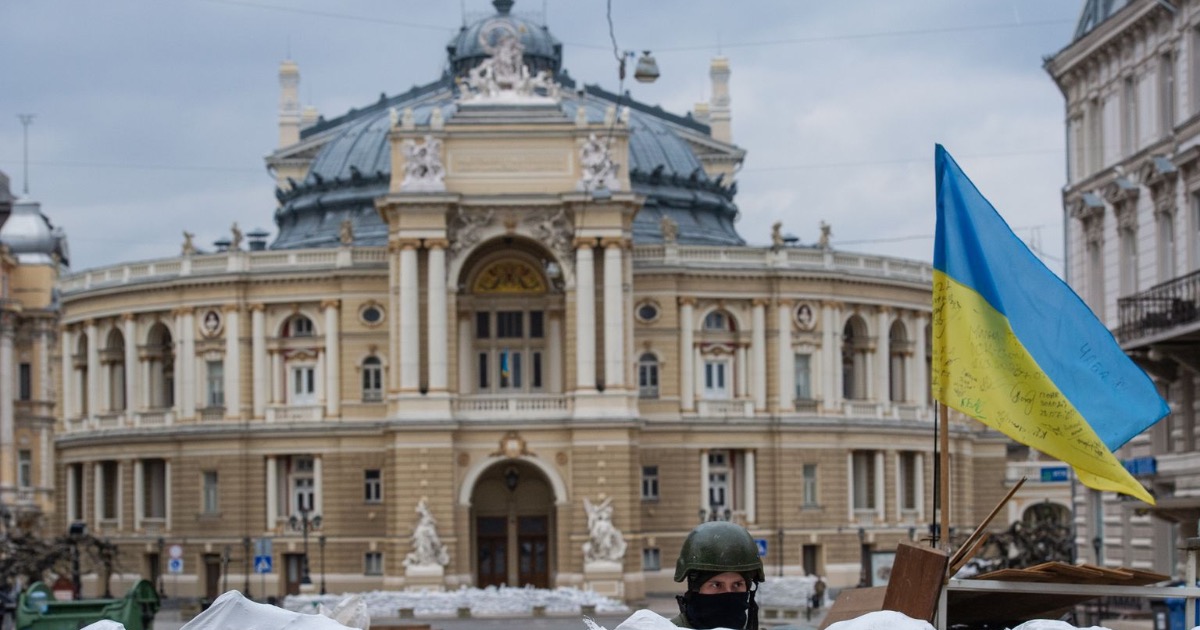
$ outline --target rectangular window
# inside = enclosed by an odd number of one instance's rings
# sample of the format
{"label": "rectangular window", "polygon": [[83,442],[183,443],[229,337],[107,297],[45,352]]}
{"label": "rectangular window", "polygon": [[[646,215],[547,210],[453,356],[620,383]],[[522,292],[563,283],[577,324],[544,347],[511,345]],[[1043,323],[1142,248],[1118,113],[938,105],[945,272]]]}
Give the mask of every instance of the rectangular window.
{"label": "rectangular window", "polygon": [[819,545],[806,544],[802,546],[802,563],[805,574],[809,576],[814,576],[818,575],[818,567]]}
{"label": "rectangular window", "polygon": [[1090,101],[1087,113],[1088,139],[1087,146],[1087,168],[1084,175],[1100,170],[1104,163],[1103,149],[1104,145],[1103,130],[1103,108],[1100,98],[1095,98]]}
{"label": "rectangular window", "polygon": [[498,382],[501,389],[520,389],[522,385],[522,353],[520,352],[504,349],[500,351],[500,373]]}
{"label": "rectangular window", "polygon": [[853,508],[857,511],[874,511],[877,505],[876,498],[876,482],[875,451],[854,451],[852,455],[852,480]]}
{"label": "rectangular window", "polygon": [[1086,268],[1088,304],[1099,318],[1103,319],[1104,307],[1104,288],[1102,254],[1102,248],[1100,242],[1092,240],[1087,243],[1086,247],[1087,269]]}
{"label": "rectangular window", "polygon": [[647,353],[639,362],[638,367],[639,398],[655,399],[659,397],[659,379],[657,358],[651,354]]}
{"label": "rectangular window", "polygon": [[807,354],[795,354],[794,362],[795,396],[796,400],[812,400],[811,371],[811,355]]}
{"label": "rectangular window", "polygon": [[659,497],[659,479],[658,466],[642,466],[642,472],[641,495],[642,500],[657,500]]}
{"label": "rectangular window", "polygon": [[365,501],[368,503],[380,503],[382,500],[382,479],[381,470],[377,469],[368,469],[364,471],[364,485]]}
{"label": "rectangular window", "polygon": [[211,515],[219,513],[218,471],[205,471],[202,473],[203,501],[203,513]]}
{"label": "rectangular window", "polygon": [[486,339],[490,338],[490,313],[486,312],[476,313],[476,339]]}
{"label": "rectangular window", "polygon": [[544,337],[544,316],[542,311],[532,311],[529,313],[530,323],[530,333],[529,335],[531,339],[540,339]]}
{"label": "rectangular window", "polygon": [[383,575],[383,556],[382,552],[368,552],[364,554],[364,575]]}
{"label": "rectangular window", "polygon": [[539,389],[543,387],[542,378],[542,352],[532,352],[532,364],[531,387],[535,389]]}
{"label": "rectangular window", "polygon": [[315,509],[315,486],[314,475],[315,467],[313,458],[309,456],[294,457],[291,462],[292,466],[291,473],[291,514],[297,514],[302,511],[311,511]]}
{"label": "rectangular window", "polygon": [[520,311],[500,311],[496,313],[497,325],[497,338],[524,338],[523,327],[524,312]]}
{"label": "rectangular window", "polygon": [[33,486],[32,471],[33,471],[32,452],[26,449],[18,450],[18,459],[17,482],[18,487],[22,489],[28,489]]}
{"label": "rectangular window", "polygon": [[28,401],[32,399],[32,367],[30,363],[24,362],[19,364],[18,371],[18,399],[24,401]]}
{"label": "rectangular window", "polygon": [[375,357],[371,357],[364,361],[362,368],[362,400],[365,402],[378,402],[383,399],[382,390],[382,366],[379,360]]}
{"label": "rectangular window", "polygon": [[315,400],[315,366],[297,366],[292,368],[292,404],[312,404]]}
{"label": "rectangular window", "polygon": [[[1136,231],[1129,228],[1124,228],[1119,231],[1120,261],[1119,267],[1120,297],[1129,296],[1137,292],[1138,249],[1136,239]],[[1127,212],[1133,212],[1130,208]]]}
{"label": "rectangular window", "polygon": [[1175,243],[1174,214],[1170,212],[1158,212],[1157,230],[1158,242],[1157,246],[1158,262],[1158,282],[1165,282],[1174,278],[1176,274],[1175,261]]}
{"label": "rectangular window", "polygon": [[480,352],[478,356],[479,367],[478,376],[478,386],[481,391],[486,390],[490,387],[489,380],[488,362],[489,356],[487,352]]}
{"label": "rectangular window", "polygon": [[660,549],[656,547],[643,548],[642,558],[644,571],[656,571],[661,570],[661,556]]}
{"label": "rectangular window", "polygon": [[146,518],[165,519],[167,494],[166,479],[167,475],[166,468],[166,461],[162,459],[148,459],[142,461],[142,478],[143,496],[142,515]]}
{"label": "rectangular window", "polygon": [[207,387],[207,398],[206,396],[207,407],[214,408],[224,407],[224,374],[223,361],[208,361],[206,381]]}
{"label": "rectangular window", "polygon": [[818,499],[817,464],[804,464],[802,470],[802,478],[803,484],[802,488],[803,496],[803,507],[814,507],[818,506]]}
{"label": "rectangular window", "polygon": [[1191,214],[1192,220],[1190,249],[1191,247],[1191,270],[1196,270],[1200,269],[1200,191],[1191,193]]}
{"label": "rectangular window", "polygon": [[68,493],[67,518],[69,522],[79,521],[84,519],[84,468],[83,464],[72,464],[67,466],[68,484]]}
{"label": "rectangular window", "polygon": [[1137,98],[1137,83],[1135,77],[1129,76],[1123,80],[1123,101],[1124,117],[1122,127],[1122,148],[1124,153],[1129,154],[1135,151],[1138,143],[1137,128],[1138,107]]}
{"label": "rectangular window", "polygon": [[899,478],[898,486],[900,494],[899,501],[901,510],[911,512],[918,510],[917,499],[917,478],[918,474],[917,465],[917,453],[909,451],[899,452]]}
{"label": "rectangular window", "polygon": [[704,392],[705,398],[712,399],[728,399],[730,395],[727,378],[728,361],[722,360],[704,362]]}
{"label": "rectangular window", "polygon": [[1175,121],[1176,85],[1174,52],[1165,52],[1160,59],[1160,95],[1161,135],[1165,136],[1173,132]]}
{"label": "rectangular window", "polygon": [[114,461],[104,461],[100,466],[102,495],[100,498],[101,518],[105,520],[117,520],[118,509],[119,471],[118,463]]}

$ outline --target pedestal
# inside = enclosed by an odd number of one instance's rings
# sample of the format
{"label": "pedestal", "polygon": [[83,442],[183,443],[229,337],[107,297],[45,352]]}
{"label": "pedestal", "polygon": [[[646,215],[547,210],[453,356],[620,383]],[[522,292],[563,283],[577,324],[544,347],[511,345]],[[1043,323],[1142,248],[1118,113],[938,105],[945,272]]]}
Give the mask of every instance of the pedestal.
{"label": "pedestal", "polygon": [[405,567],[405,591],[420,591],[424,590],[439,591],[444,591],[444,567],[437,565],[411,565]]}
{"label": "pedestal", "polygon": [[585,561],[584,568],[584,589],[593,591],[599,594],[620,599],[624,599],[624,584],[622,563],[615,561]]}

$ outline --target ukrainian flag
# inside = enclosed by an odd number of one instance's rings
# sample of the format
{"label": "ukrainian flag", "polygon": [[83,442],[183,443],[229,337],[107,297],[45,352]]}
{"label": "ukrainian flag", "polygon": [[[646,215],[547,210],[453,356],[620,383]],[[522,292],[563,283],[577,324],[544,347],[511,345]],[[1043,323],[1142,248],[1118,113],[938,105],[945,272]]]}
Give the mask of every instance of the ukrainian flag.
{"label": "ukrainian flag", "polygon": [[508,349],[502,349],[500,356],[500,371],[502,378],[506,379],[510,376],[509,363],[509,353]]}
{"label": "ukrainian flag", "polygon": [[1108,330],[1073,291],[1031,253],[941,146],[935,150],[937,203],[933,301],[933,393],[940,402],[1072,466],[1083,484],[1098,490],[1120,492],[1153,504],[1153,498],[1114,456],[1113,451],[1166,415],[1169,409],[1148,377],[1125,355]]}

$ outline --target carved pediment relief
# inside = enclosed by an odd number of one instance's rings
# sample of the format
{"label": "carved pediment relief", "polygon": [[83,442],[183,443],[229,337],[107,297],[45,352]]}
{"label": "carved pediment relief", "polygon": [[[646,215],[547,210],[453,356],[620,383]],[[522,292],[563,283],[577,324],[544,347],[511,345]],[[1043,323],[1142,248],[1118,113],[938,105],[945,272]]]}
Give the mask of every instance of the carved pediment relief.
{"label": "carved pediment relief", "polygon": [[1116,205],[1136,200],[1140,190],[1138,185],[1127,177],[1119,176],[1104,186],[1101,190],[1104,199],[1110,203]]}

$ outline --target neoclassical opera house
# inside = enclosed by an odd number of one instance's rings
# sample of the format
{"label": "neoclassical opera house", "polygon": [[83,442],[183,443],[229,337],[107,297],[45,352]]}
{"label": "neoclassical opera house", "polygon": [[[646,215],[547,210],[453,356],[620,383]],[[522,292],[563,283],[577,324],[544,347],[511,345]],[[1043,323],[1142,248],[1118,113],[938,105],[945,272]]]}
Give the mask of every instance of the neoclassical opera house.
{"label": "neoclassical opera house", "polygon": [[[196,251],[188,238],[179,257],[79,272],[62,278],[61,399],[55,464],[59,525],[78,521],[121,545],[120,581],[161,575],[174,595],[212,596],[224,588],[248,588],[255,597],[298,592],[306,578],[330,591],[471,585],[582,585],[627,599],[676,590],[670,576],[683,536],[702,519],[733,519],[766,542],[768,575],[820,573],[836,587],[860,581],[860,560],[925,532],[931,515],[933,420],[928,391],[931,268],[925,263],[836,251],[827,242],[749,247],[737,231],[734,174],[746,151],[732,142],[728,60],[712,60],[712,99],[682,117],[573,80],[562,68],[561,45],[545,27],[510,12],[512,2],[496,0],[496,13],[464,28],[450,41],[445,75],[431,83],[325,120],[300,109],[297,65],[281,65],[280,147],[266,159],[278,182],[275,240],[236,231],[215,252]],[[975,424],[953,429],[954,524],[972,527],[1004,494],[1005,441]],[[272,573],[255,575],[254,556],[269,555]]]}

